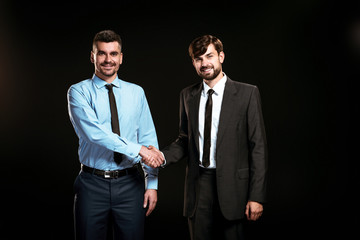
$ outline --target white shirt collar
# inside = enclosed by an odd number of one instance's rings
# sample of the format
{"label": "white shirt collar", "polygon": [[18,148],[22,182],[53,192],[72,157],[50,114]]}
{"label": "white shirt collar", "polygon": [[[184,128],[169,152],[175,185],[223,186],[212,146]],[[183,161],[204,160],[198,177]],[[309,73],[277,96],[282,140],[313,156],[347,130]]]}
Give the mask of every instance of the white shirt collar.
{"label": "white shirt collar", "polygon": [[[223,71],[223,76],[215,85],[212,89],[214,90],[214,94],[218,95],[223,93],[225,86],[225,85],[227,78],[226,74]],[[203,96],[206,96],[208,91],[210,88],[203,80],[203,90],[202,92]]]}

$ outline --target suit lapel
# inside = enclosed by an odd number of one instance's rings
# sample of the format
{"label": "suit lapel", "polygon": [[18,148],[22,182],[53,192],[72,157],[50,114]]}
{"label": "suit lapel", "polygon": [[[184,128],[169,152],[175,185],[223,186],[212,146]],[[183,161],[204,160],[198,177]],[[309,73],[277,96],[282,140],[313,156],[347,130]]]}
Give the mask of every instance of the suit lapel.
{"label": "suit lapel", "polygon": [[236,95],[236,89],[234,85],[232,80],[228,77],[225,86],[221,108],[219,123],[218,127],[217,140],[216,146],[218,147],[221,142],[223,136],[225,132],[225,130],[232,118],[233,110],[232,106],[234,106],[234,104],[238,104],[235,97]]}
{"label": "suit lapel", "polygon": [[198,123],[199,107],[201,91],[203,87],[202,81],[199,85],[196,85],[191,93],[189,101],[189,107],[190,125],[192,130],[195,143],[198,150],[199,150],[199,127]]}

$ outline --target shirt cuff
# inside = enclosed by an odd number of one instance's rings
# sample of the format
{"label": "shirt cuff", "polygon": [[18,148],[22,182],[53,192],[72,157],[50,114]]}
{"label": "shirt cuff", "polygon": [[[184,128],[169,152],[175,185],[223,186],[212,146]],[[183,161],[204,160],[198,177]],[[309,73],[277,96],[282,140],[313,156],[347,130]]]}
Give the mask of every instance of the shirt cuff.
{"label": "shirt cuff", "polygon": [[142,146],[142,145],[134,143],[129,142],[127,148],[127,153],[128,153],[127,155],[138,160],[140,159],[140,157],[139,153]]}
{"label": "shirt cuff", "polygon": [[162,156],[163,156],[164,160],[163,164],[160,165],[161,168],[164,168],[166,164],[166,159],[164,154],[162,153],[164,152],[161,152]]}
{"label": "shirt cuff", "polygon": [[148,176],[145,178],[145,182],[146,190],[149,189],[153,189],[157,190],[158,188],[158,177],[156,176]]}

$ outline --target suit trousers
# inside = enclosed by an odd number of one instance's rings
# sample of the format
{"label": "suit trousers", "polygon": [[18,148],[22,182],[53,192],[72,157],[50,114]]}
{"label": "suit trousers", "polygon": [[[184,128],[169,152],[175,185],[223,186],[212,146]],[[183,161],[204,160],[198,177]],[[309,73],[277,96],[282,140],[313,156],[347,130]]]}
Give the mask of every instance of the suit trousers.
{"label": "suit trousers", "polygon": [[242,220],[236,220],[230,221],[224,218],[221,212],[217,195],[216,176],[216,169],[206,169],[200,168],[200,175],[199,179],[197,205],[194,215],[188,219],[189,229],[191,240],[243,240],[245,239],[243,231],[243,224]]}
{"label": "suit trousers", "polygon": [[129,240],[142,240],[144,237],[144,229],[145,213],[146,209],[143,208],[144,194],[145,190],[144,185],[144,180],[139,173],[135,173],[112,179],[108,179],[89,173],[81,171],[77,177],[74,184],[75,197],[74,200],[74,212],[75,234],[77,240],[104,240],[109,238],[109,234],[114,236],[114,239]]}

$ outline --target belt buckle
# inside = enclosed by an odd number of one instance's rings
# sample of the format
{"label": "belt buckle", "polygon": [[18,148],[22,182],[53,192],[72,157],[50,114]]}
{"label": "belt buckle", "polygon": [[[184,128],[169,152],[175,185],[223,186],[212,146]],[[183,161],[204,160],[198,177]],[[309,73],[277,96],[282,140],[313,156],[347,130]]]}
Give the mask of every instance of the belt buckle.
{"label": "belt buckle", "polygon": [[104,178],[111,178],[111,171],[105,171],[104,174]]}

